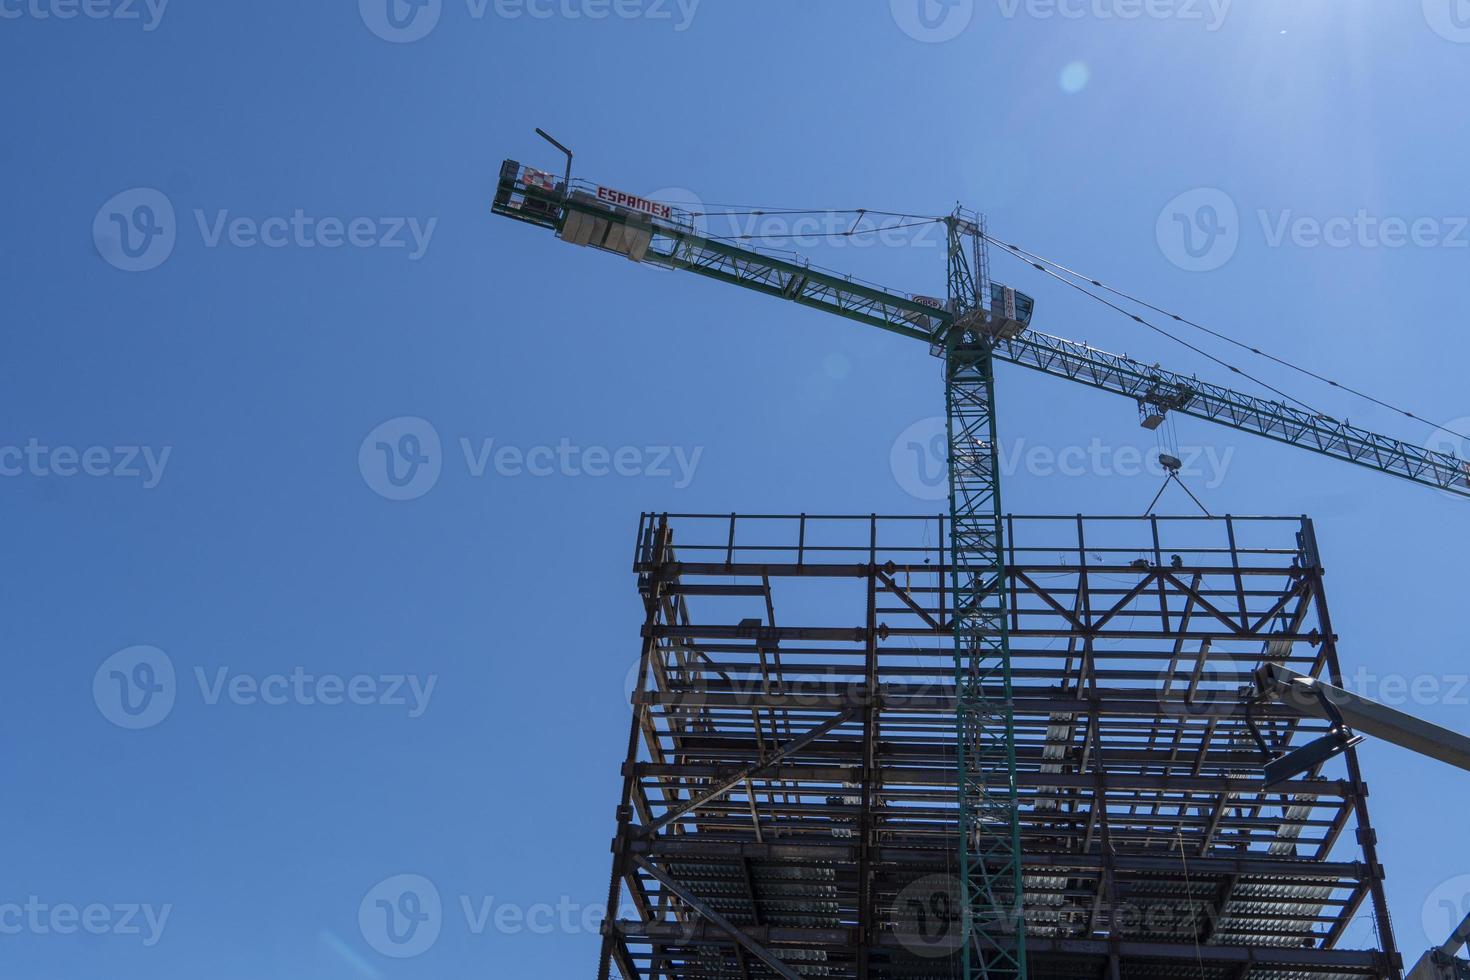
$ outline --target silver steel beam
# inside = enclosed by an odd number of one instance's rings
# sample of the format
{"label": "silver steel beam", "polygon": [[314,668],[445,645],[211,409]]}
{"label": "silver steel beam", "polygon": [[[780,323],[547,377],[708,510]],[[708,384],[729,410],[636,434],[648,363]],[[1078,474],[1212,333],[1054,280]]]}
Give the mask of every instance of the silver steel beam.
{"label": "silver steel beam", "polygon": [[1297,674],[1275,663],[1265,663],[1256,672],[1257,690],[1304,714],[1332,721],[1318,696],[1318,691],[1336,708],[1345,724],[1358,733],[1373,736],[1470,772],[1470,738],[1318,679]]}

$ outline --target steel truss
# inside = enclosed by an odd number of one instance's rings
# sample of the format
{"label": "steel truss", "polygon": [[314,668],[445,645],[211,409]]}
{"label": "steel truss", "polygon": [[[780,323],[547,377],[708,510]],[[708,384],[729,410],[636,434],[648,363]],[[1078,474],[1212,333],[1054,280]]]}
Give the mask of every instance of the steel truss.
{"label": "steel truss", "polygon": [[[601,974],[637,978],[951,978],[963,968],[962,888],[953,843],[958,835],[956,692],[951,636],[967,615],[947,518],[716,517],[644,515],[633,560],[646,613],[617,821]],[[1032,977],[1358,978],[1401,975],[1358,763],[1351,751],[1321,771],[1266,792],[1237,693],[1262,661],[1342,683],[1311,524],[1301,519],[1004,518],[1004,607],[1013,677],[1015,779],[1027,966]],[[1326,726],[1267,703],[1254,711],[1265,737],[1283,748],[1315,738]],[[1366,902],[1381,942],[1374,948],[1344,948],[1348,928]],[[990,795],[1008,793],[1003,766],[977,773]],[[990,674],[976,683],[986,699],[1004,702],[1004,678]],[[1004,871],[1005,854],[986,858],[992,880]]]}

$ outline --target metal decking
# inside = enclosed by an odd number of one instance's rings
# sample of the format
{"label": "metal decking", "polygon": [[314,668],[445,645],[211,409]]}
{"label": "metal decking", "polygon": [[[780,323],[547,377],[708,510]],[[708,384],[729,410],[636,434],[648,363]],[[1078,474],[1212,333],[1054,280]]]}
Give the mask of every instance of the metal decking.
{"label": "metal decking", "polygon": [[[604,956],[627,980],[784,977],[947,978],[957,974],[955,700],[947,519],[940,517],[791,517],[643,515],[633,562],[647,613],[616,841]],[[1008,517],[1006,557],[1029,975],[1036,977],[1354,978],[1398,975],[1357,759],[1351,751],[1321,772],[1266,792],[1238,693],[1265,659],[1342,683],[1311,524],[1303,519],[1151,519]],[[1280,747],[1304,743],[1327,726],[1263,705],[1254,712],[1265,739]],[[1350,921],[1371,915],[1379,949],[1339,948]]]}

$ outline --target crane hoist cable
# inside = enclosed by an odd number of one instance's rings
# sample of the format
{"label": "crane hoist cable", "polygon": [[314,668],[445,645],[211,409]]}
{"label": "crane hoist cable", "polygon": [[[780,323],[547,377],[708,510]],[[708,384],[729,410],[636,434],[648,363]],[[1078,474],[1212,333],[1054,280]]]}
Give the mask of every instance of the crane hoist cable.
{"label": "crane hoist cable", "polygon": [[1153,511],[1171,481],[1177,484],[1202,512],[1207,518],[1213,516],[1210,512],[1194,493],[1185,485],[1179,476],[1177,467],[1166,466],[1166,470],[1164,482],[1144,512],[1142,517],[1149,517],[1153,515]]}
{"label": "crane hoist cable", "polygon": [[1248,372],[1222,359],[1093,292],[1076,281],[1056,272],[1037,261],[1027,261],[1033,268],[1063,283],[1145,327],[1194,352],[1216,364],[1257,384],[1271,392],[1317,416],[1326,419],[1331,417],[1308,403],[1289,394],[1252,375]]}
{"label": "crane hoist cable", "polygon": [[1234,346],[1355,396],[1420,423],[1434,427],[1462,439],[1470,439],[1470,435],[1378,398],[1354,387],[1341,383],[1291,361],[1236,339],[1222,332],[1161,307],[1021,247],[986,235],[988,241],[1035,265],[1040,263],[1067,275],[1084,281],[1107,292],[1153,311],[1169,317],[1175,321],[1194,328]]}

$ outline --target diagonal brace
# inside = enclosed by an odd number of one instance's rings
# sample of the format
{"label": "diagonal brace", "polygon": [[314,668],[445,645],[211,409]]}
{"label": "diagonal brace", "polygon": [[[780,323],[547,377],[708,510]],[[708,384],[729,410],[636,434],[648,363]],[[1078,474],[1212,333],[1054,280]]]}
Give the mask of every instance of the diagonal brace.
{"label": "diagonal brace", "polygon": [[852,707],[806,733],[786,743],[769,756],[748,765],[727,777],[714,783],[703,791],[677,806],[670,809],[657,819],[637,829],[635,837],[648,837],[666,825],[723,794],[736,785],[770,768],[853,718],[857,713],[857,709]]}
{"label": "diagonal brace", "polygon": [[784,980],[802,980],[801,976],[790,968],[771,951],[747,935],[712,907],[694,894],[692,890],[640,856],[635,856],[633,860],[638,867],[658,880],[662,885],[679,898],[691,909],[728,935],[740,946],[757,958]]}

